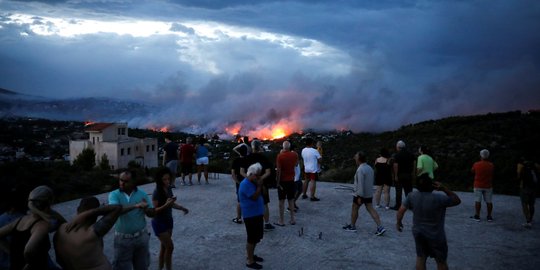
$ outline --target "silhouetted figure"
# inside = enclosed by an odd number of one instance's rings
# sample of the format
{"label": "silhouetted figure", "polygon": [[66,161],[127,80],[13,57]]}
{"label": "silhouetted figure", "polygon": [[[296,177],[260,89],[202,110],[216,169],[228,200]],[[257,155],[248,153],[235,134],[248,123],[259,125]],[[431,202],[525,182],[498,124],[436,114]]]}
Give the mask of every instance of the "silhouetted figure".
{"label": "silhouetted figure", "polygon": [[[433,182],[427,173],[417,179],[417,187],[418,191],[414,191],[409,194],[400,208],[397,213],[397,230],[401,232],[403,228],[402,220],[407,209],[413,210],[413,225],[412,230],[415,242],[417,258],[416,261],[416,269],[421,270],[426,268],[426,263],[427,257],[433,257],[436,261],[438,270],[448,269],[447,260],[448,249],[446,236],[444,228],[446,208],[458,205],[462,202],[459,197],[453,192],[449,190],[438,182]],[[433,193],[434,189],[446,193]]]}

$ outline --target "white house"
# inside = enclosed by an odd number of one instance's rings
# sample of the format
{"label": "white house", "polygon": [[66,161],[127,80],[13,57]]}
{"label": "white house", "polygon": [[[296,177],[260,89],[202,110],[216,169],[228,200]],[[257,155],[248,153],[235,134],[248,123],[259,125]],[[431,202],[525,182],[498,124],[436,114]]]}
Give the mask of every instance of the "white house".
{"label": "white house", "polygon": [[82,151],[87,148],[92,148],[96,154],[96,164],[99,164],[104,153],[106,155],[112,169],[116,169],[127,168],[129,161],[135,161],[143,167],[151,168],[158,167],[158,147],[156,138],[146,138],[142,139],[130,137],[128,135],[127,123],[95,123],[87,126],[85,132],[89,134],[89,140],[70,140],[69,146],[70,154],[70,163],[73,164],[73,162]]}

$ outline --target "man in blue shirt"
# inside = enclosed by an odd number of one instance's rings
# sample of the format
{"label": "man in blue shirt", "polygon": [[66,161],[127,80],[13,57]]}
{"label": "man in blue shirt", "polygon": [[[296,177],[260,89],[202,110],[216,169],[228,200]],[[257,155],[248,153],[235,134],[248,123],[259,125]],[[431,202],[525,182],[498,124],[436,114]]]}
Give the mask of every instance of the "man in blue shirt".
{"label": "man in blue shirt", "polygon": [[247,172],[247,176],[240,184],[239,190],[238,192],[242,214],[247,233],[247,242],[246,246],[247,260],[246,266],[253,269],[262,269],[262,266],[256,262],[263,262],[262,258],[255,255],[254,252],[256,245],[263,237],[264,232],[263,225],[264,224],[263,217],[265,209],[264,205],[264,201],[261,195],[262,191],[263,180],[260,176],[262,169],[261,163],[256,163],[248,167]]}
{"label": "man in blue shirt", "polygon": [[114,253],[113,268],[116,270],[131,269],[132,264],[134,269],[148,269],[150,260],[149,257],[149,234],[146,228],[146,221],[145,216],[152,217],[155,213],[152,202],[146,193],[136,187],[134,175],[129,171],[125,171],[120,174],[119,181],[119,189],[113,191],[109,194],[108,203],[112,205],[116,205],[129,206],[136,205],[138,209],[127,211],[128,207],[124,207],[123,214],[120,216],[115,224]]}

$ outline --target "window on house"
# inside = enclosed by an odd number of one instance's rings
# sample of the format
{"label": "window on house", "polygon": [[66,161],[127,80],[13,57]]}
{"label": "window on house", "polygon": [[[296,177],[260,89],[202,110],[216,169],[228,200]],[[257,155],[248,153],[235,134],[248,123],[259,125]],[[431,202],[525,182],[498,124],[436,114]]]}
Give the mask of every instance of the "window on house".
{"label": "window on house", "polygon": [[138,151],[139,150],[137,145],[135,148],[135,151]]}
{"label": "window on house", "polygon": [[126,129],[127,128],[121,128],[121,135],[125,135]]}
{"label": "window on house", "polygon": [[100,139],[101,138],[97,137],[97,141],[99,144]]}
{"label": "window on house", "polygon": [[151,147],[153,152],[154,150],[155,152],[155,145],[153,145]]}
{"label": "window on house", "polygon": [[95,137],[92,137],[92,144],[95,145]]}
{"label": "window on house", "polygon": [[131,147],[127,148],[127,155],[131,155],[131,148],[129,148]]}
{"label": "window on house", "polygon": [[146,152],[149,152],[150,146],[148,145],[146,145]]}
{"label": "window on house", "polygon": [[124,148],[121,148],[120,155],[123,156],[124,154]]}

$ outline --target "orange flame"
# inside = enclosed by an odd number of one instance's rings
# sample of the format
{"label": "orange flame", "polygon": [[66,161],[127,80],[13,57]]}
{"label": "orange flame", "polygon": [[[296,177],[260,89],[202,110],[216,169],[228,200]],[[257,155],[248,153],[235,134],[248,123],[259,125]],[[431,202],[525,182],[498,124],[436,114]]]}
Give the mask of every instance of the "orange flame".
{"label": "orange flame", "polygon": [[230,126],[225,128],[228,133],[234,136],[243,133],[251,138],[257,138],[263,140],[274,140],[283,138],[297,131],[298,131],[298,124],[284,120],[282,120],[277,123],[272,124],[268,124],[261,126],[254,128],[256,129],[246,131],[242,131],[242,126],[240,123],[236,123]]}
{"label": "orange flame", "polygon": [[97,123],[93,121],[85,121],[84,124],[86,126],[88,126]]}
{"label": "orange flame", "polygon": [[170,132],[170,128],[168,126],[164,126],[160,128],[158,127],[149,127],[147,128],[155,132],[161,132],[165,133]]}

